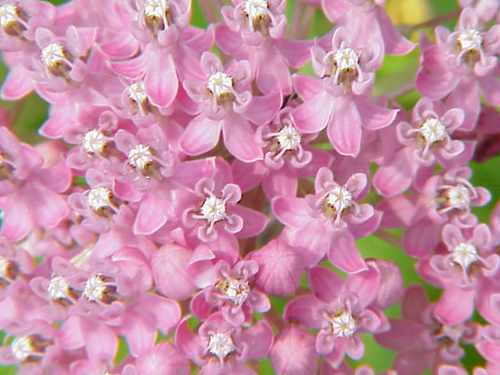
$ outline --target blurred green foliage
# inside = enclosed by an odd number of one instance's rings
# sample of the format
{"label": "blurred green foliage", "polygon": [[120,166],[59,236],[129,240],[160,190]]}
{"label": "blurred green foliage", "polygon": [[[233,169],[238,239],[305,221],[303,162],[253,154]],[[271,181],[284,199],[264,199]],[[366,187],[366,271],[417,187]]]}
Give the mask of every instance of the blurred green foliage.
{"label": "blurred green foliage", "polygon": [[[387,8],[390,15],[396,23],[413,24],[419,23],[436,16],[446,14],[457,9],[457,0],[387,0]],[[16,103],[0,103],[2,107],[8,109],[14,121],[14,130],[25,141],[35,143],[41,140],[36,131],[48,115],[48,106],[39,97],[33,94]],[[387,56],[381,69],[377,73],[374,94],[381,95],[397,91],[413,82],[419,61],[419,52],[417,48],[412,54],[401,57]],[[424,284],[415,272],[414,260],[407,256],[401,248],[373,236],[359,240],[358,244],[364,256],[390,260],[396,263],[400,268],[406,285],[417,283]],[[473,184],[487,187],[492,192],[492,204],[474,211],[482,221],[488,221],[494,206],[493,202],[497,202],[500,192],[500,180],[499,176],[500,156],[481,164],[473,163],[472,167],[474,171]],[[366,354],[362,362],[370,364],[378,371],[383,371],[389,368],[394,357],[393,353],[379,346],[372,337],[366,336],[363,339],[366,345]],[[315,12],[309,33],[310,37],[322,35],[333,27],[320,12]],[[397,99],[406,110],[411,109],[420,97],[415,90],[409,90]],[[464,363],[469,370],[476,365],[480,365],[482,360],[473,347],[467,345]],[[197,0],[193,0],[193,24],[204,28],[207,24]],[[125,340],[120,339],[119,350],[114,362],[121,363],[129,353]],[[272,305],[277,312],[282,313],[286,300],[273,296]],[[260,363],[260,374],[273,374],[272,366],[268,359]],[[389,317],[396,318],[400,315],[399,306],[394,306],[386,311]],[[0,367],[0,375],[8,375],[17,373],[15,367]],[[291,20],[296,5],[294,0],[288,0],[287,14]],[[440,293],[437,289],[424,285],[432,299],[437,299]],[[0,64],[0,80],[4,79],[7,70]],[[304,73],[310,73],[312,69],[308,66],[300,71]],[[63,4],[65,0],[50,0],[55,4]],[[0,331],[0,343],[3,343],[5,334]],[[167,336],[159,336],[159,341],[168,340]],[[449,21],[445,25],[452,28],[454,21]],[[308,286],[305,277],[301,285]],[[418,35],[412,35],[414,41]],[[358,364],[350,362],[354,367]],[[85,182],[78,180],[79,184]]]}

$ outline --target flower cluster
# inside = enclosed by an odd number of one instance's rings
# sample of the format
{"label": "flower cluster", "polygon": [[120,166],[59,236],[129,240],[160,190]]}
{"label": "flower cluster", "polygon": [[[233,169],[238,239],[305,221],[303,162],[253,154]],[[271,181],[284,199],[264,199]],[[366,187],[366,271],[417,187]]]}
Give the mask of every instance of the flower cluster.
{"label": "flower cluster", "polygon": [[[346,358],[364,362],[364,337],[371,334],[380,345],[397,353],[390,374],[419,375],[427,368],[439,375],[466,375],[461,363],[465,345],[472,346],[486,359],[474,375],[500,375],[500,205],[489,223],[481,223],[472,210],[491,201],[489,190],[472,184],[469,163],[498,153],[500,90],[500,14],[497,0],[464,0],[455,32],[438,25],[433,36],[420,36],[421,61],[414,85],[422,97],[408,113],[390,95],[377,97],[372,94],[376,73],[387,55],[405,55],[418,47],[392,25],[381,0],[297,0],[296,16],[287,23],[285,0],[199,0],[212,23],[205,30],[191,25],[192,0],[72,0],[58,7],[41,0],[0,0],[0,48],[9,71],[0,93],[5,100],[20,100],[33,91],[50,104],[50,114],[39,131],[46,141],[34,146],[18,140],[3,113],[0,129],[0,328],[7,334],[0,352],[0,364],[15,364],[24,375],[188,375],[193,368],[206,375],[257,375],[261,359],[270,358],[276,375],[374,375],[368,364],[352,369]],[[373,235],[399,244],[422,279],[443,291],[431,302],[420,285],[404,286],[402,273],[395,262],[363,256],[356,241]],[[308,40],[308,18],[321,11],[334,25],[329,33]],[[401,302],[401,318],[386,317],[386,309]],[[307,63],[312,65],[313,76],[302,74]]]}

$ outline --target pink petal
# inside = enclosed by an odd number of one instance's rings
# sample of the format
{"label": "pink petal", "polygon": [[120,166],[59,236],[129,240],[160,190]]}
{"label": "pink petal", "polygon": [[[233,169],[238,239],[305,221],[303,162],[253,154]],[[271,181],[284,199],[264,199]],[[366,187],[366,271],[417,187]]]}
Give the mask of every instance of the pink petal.
{"label": "pink petal", "polygon": [[190,372],[190,368],[188,360],[177,351],[173,346],[168,343],[164,343],[155,346],[149,353],[147,353],[136,360],[136,364],[139,374],[158,375],[188,375]]}
{"label": "pink petal", "polygon": [[2,86],[1,93],[2,98],[6,100],[18,100],[29,94],[33,89],[33,80],[30,76],[28,72],[21,67],[14,66],[9,72]]}
{"label": "pink petal", "polygon": [[315,133],[320,131],[328,125],[331,119],[333,111],[333,98],[325,91],[321,91],[312,98],[306,101],[292,112],[292,116],[297,129],[305,133]]}
{"label": "pink petal", "polygon": [[319,94],[322,89],[321,82],[313,77],[304,75],[299,75],[297,74],[293,76],[293,85],[295,90],[298,94],[303,100],[308,101],[315,97],[315,96]]}
{"label": "pink petal", "polygon": [[223,122],[223,133],[224,143],[229,152],[234,156],[240,160],[248,163],[263,159],[263,152],[256,140],[255,132],[252,128],[249,122],[244,119],[240,116],[234,113],[226,115],[226,116]]}
{"label": "pink petal", "polygon": [[375,130],[383,128],[388,126],[392,124],[397,115],[399,111],[398,109],[389,109],[375,104],[370,100],[363,96],[356,98],[356,107],[358,110],[362,119],[363,127],[369,130]]}
{"label": "pink petal", "polygon": [[335,266],[348,273],[356,273],[364,270],[367,268],[366,264],[361,256],[357,247],[353,236],[347,231],[341,231],[334,233],[328,256],[330,260]]}
{"label": "pink petal", "polygon": [[282,97],[280,91],[274,92],[264,96],[254,96],[252,99],[243,115],[250,121],[257,125],[262,125],[267,123],[273,119],[276,115],[281,107]]}
{"label": "pink petal", "polygon": [[183,152],[189,155],[199,155],[209,151],[215,147],[218,143],[222,126],[222,122],[217,120],[212,120],[200,114],[191,121],[181,137],[179,141],[180,146]]}
{"label": "pink petal", "polygon": [[272,210],[274,215],[285,225],[295,228],[300,228],[312,221],[312,210],[305,199],[292,197],[278,197],[272,200]]}
{"label": "pink petal", "polygon": [[248,329],[243,331],[241,338],[243,342],[248,345],[247,359],[252,360],[258,360],[264,358],[268,353],[271,348],[273,341],[273,334],[272,329],[268,322],[264,319]]}
{"label": "pink petal", "polygon": [[362,130],[362,121],[361,116],[354,103],[351,99],[337,100],[332,123],[330,123],[327,129],[328,138],[336,151],[342,155],[355,157],[360,153]]}
{"label": "pink petal", "polygon": [[142,357],[154,347],[156,336],[156,331],[153,327],[146,323],[146,320],[136,314],[130,314],[125,321],[121,330],[123,335],[126,337],[130,352],[131,355],[135,357]]}
{"label": "pink petal", "polygon": [[293,299],[286,305],[283,317],[287,321],[300,323],[309,328],[320,328],[323,320],[321,313],[322,309],[327,306],[313,295],[303,295]]}
{"label": "pink petal", "polygon": [[179,84],[176,71],[175,64],[171,55],[165,51],[154,54],[153,56],[149,55],[152,60],[149,61],[148,69],[144,81],[146,92],[152,103],[161,108],[165,108],[171,105],[175,98],[176,97]]}
{"label": "pink petal", "polygon": [[176,245],[166,245],[156,252],[152,257],[151,264],[153,274],[158,290],[164,295],[169,298],[180,300],[190,297],[194,292],[195,288],[187,271],[187,269],[191,256],[191,251]]}
{"label": "pink petal", "polygon": [[245,238],[254,237],[261,233],[265,228],[269,221],[268,217],[262,213],[246,207],[239,205],[237,205],[232,208],[233,213],[239,216],[243,219],[243,226],[241,230],[237,234],[237,238]]}
{"label": "pink petal", "polygon": [[320,266],[312,268],[309,272],[309,279],[311,287],[314,292],[315,296],[327,303],[336,299],[343,283],[342,279],[329,269]]}
{"label": "pink petal", "polygon": [[181,321],[178,326],[175,335],[175,343],[178,348],[189,358],[193,360],[197,365],[203,363],[202,355],[203,349],[200,337],[191,332],[188,326],[188,322],[189,316]]}
{"label": "pink petal", "polygon": [[457,288],[444,289],[444,292],[434,309],[434,313],[439,320],[445,324],[450,326],[462,323],[471,317],[474,309],[474,291],[468,291]]}
{"label": "pink petal", "polygon": [[160,189],[156,189],[149,192],[145,197],[141,203],[134,222],[133,231],[135,235],[145,235],[152,234],[159,230],[168,220],[168,215],[171,211],[171,201],[167,191],[161,191]]}
{"label": "pink petal", "polygon": [[139,48],[139,44],[137,40],[131,33],[127,32],[116,32],[108,31],[104,40],[100,45],[101,50],[109,57],[114,60],[118,60],[130,58],[135,55]]}
{"label": "pink petal", "polygon": [[318,364],[317,357],[314,345],[314,337],[310,333],[295,326],[296,325],[292,325],[285,328],[276,339],[270,354],[273,367],[278,374],[283,375],[292,375],[315,374]]}
{"label": "pink petal", "polygon": [[298,69],[308,61],[310,57],[310,49],[312,46],[312,42],[308,40],[290,40],[282,38],[276,41],[276,45],[280,52],[285,57],[287,61],[289,66],[293,68]]}
{"label": "pink petal", "polygon": [[11,241],[15,242],[23,239],[31,230],[33,226],[33,223],[31,214],[23,199],[14,194],[6,197],[0,197],[0,208],[3,212],[3,223],[0,230],[0,234],[1,234]]}
{"label": "pink petal", "polygon": [[255,283],[267,293],[281,296],[292,294],[298,286],[300,281],[300,275],[303,269],[300,258],[293,249],[281,238],[271,241],[259,250],[252,253],[251,258],[259,263],[259,270]]}

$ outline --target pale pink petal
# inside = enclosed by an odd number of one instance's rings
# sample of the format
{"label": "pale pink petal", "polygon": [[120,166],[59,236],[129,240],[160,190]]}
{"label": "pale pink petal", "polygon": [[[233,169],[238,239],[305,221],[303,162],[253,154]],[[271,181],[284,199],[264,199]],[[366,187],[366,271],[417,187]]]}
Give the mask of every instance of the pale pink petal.
{"label": "pale pink petal", "polygon": [[6,100],[18,100],[29,94],[34,88],[34,83],[28,72],[21,67],[16,67],[14,66],[9,72],[2,86],[1,93],[2,98]]}
{"label": "pale pink petal", "polygon": [[309,272],[309,279],[311,287],[317,297],[323,301],[327,302],[334,301],[338,295],[340,291],[343,282],[341,278],[329,269],[322,267],[313,267]]}
{"label": "pale pink petal", "polygon": [[155,253],[151,261],[152,272],[158,289],[161,293],[167,297],[180,300],[190,297],[194,293],[195,287],[192,282],[191,277],[187,271],[187,269],[191,256],[191,252],[184,248],[174,245],[166,245]]}
{"label": "pale pink petal", "polygon": [[333,111],[333,99],[326,91],[322,91],[295,109],[292,114],[296,127],[301,131],[305,133],[315,133],[320,131],[327,126],[331,119]]}
{"label": "pale pink petal", "polygon": [[276,339],[270,354],[273,367],[278,375],[294,375],[315,374],[318,364],[317,356],[315,352],[314,341],[314,337],[310,333],[295,326],[291,325],[284,329]]}
{"label": "pale pink petal", "polygon": [[286,197],[276,197],[272,202],[272,210],[274,215],[285,225],[295,228],[300,228],[312,221],[312,208],[308,204],[306,200],[302,198]]}
{"label": "pale pink petal", "polygon": [[170,53],[162,51],[149,57],[153,59],[149,61],[148,70],[146,74],[144,82],[147,94],[153,104],[157,105],[158,107],[163,108],[170,106],[176,97],[179,84],[174,61]]}
{"label": "pale pink petal", "polygon": [[235,214],[239,216],[243,219],[243,226],[241,230],[237,234],[237,238],[243,238],[254,237],[261,233],[265,228],[269,221],[268,217],[262,213],[246,207],[240,205],[236,205],[230,210]]}
{"label": "pale pink petal", "polygon": [[353,101],[349,99],[336,100],[335,112],[333,116],[333,120],[329,125],[327,129],[328,138],[336,151],[342,155],[356,157],[360,152],[362,132],[362,121],[361,116]]}
{"label": "pale pink petal", "polygon": [[248,163],[263,159],[263,153],[261,148],[256,139],[255,132],[248,121],[238,115],[233,113],[234,114],[228,115],[224,118],[222,127],[224,143],[229,152],[234,156],[240,160]]}
{"label": "pale pink petal", "polygon": [[321,314],[322,309],[326,307],[326,304],[312,295],[303,295],[293,299],[286,305],[283,317],[287,321],[300,323],[309,328],[320,328],[322,323],[323,318]]}
{"label": "pale pink petal", "polygon": [[434,310],[435,316],[445,324],[451,326],[462,323],[471,317],[474,309],[474,291],[469,291],[457,288],[449,288],[444,290],[444,292],[440,299],[437,303]]}
{"label": "pale pink petal", "polygon": [[367,267],[356,245],[354,237],[347,231],[340,231],[334,233],[328,256],[330,260],[335,266],[348,273],[356,273],[365,270]]}

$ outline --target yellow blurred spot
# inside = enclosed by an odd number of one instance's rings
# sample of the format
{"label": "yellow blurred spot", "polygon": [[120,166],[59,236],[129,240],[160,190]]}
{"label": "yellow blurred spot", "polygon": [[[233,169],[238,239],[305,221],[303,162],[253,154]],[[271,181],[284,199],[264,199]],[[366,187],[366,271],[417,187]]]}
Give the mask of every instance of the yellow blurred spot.
{"label": "yellow blurred spot", "polygon": [[428,20],[431,16],[431,8],[428,0],[387,0],[385,8],[393,23],[397,25],[399,24],[410,25],[417,24]]}

